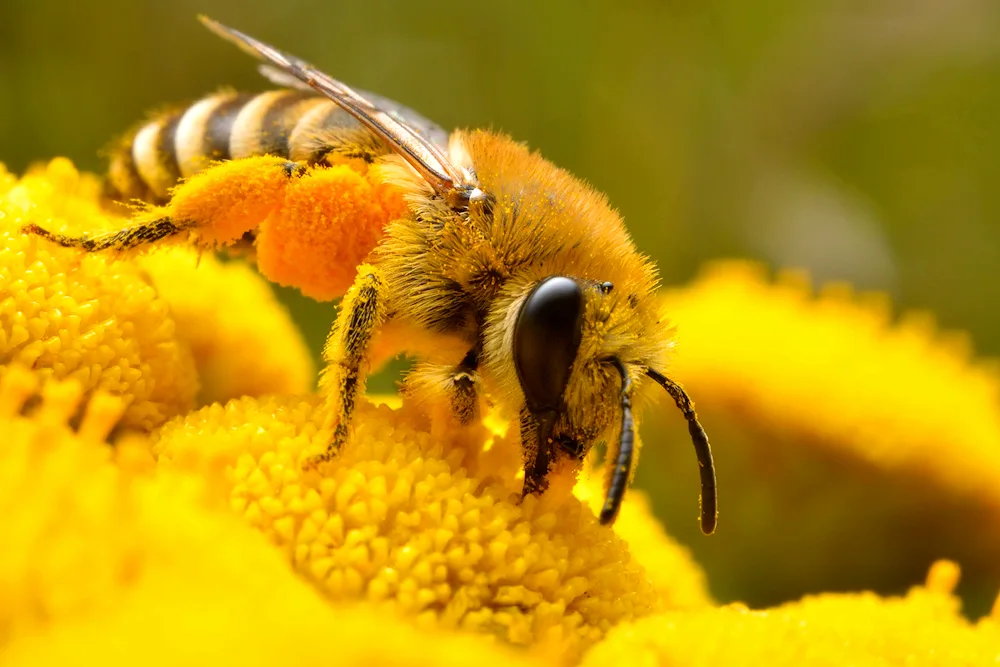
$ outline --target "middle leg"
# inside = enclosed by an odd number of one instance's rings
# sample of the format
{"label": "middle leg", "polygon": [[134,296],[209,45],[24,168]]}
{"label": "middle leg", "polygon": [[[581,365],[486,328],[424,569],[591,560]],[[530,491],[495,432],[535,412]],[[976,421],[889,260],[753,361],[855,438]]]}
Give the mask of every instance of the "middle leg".
{"label": "middle leg", "polygon": [[404,387],[405,394],[416,401],[430,406],[433,413],[432,423],[446,420],[449,425],[453,424],[463,428],[477,422],[480,416],[479,391],[481,380],[478,371],[478,346],[469,350],[458,365],[427,363],[419,364],[407,374]]}
{"label": "middle leg", "polygon": [[357,397],[364,391],[367,357],[373,335],[386,320],[386,284],[377,267],[366,264],[359,267],[357,279],[342,301],[336,322],[327,339],[324,349],[324,358],[327,364],[319,385],[324,396],[325,417],[323,433],[330,436],[326,450],[309,461],[309,466],[333,459],[348,437]]}

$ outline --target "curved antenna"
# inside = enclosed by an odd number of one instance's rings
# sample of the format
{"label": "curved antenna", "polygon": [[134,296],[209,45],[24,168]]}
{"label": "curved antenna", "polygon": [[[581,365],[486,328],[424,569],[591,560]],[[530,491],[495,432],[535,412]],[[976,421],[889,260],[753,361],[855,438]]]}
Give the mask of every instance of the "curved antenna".
{"label": "curved antenna", "polygon": [[435,191],[460,205],[470,197],[462,195],[476,191],[475,184],[459,169],[451,163],[439,147],[421,137],[417,132],[379,108],[344,84],[323,73],[304,61],[205,16],[199,16],[199,20],[214,33],[238,46],[243,50],[329,98],[378,136],[389,143],[421,176]]}
{"label": "curved antenna", "polygon": [[632,381],[624,364],[617,358],[613,358],[611,362],[621,375],[622,387],[619,395],[622,417],[619,439],[619,445],[610,483],[606,492],[605,501],[600,514],[599,520],[602,525],[608,525],[614,522],[618,514],[632,470],[634,454],[635,429],[631,403]]}
{"label": "curved antenna", "polygon": [[706,433],[698,420],[692,402],[681,386],[652,369],[646,369],[646,375],[662,386],[670,394],[688,422],[688,429],[698,458],[701,486],[701,511],[700,520],[702,532],[707,535],[712,534],[716,527],[718,510],[717,503],[716,474],[710,444]]}

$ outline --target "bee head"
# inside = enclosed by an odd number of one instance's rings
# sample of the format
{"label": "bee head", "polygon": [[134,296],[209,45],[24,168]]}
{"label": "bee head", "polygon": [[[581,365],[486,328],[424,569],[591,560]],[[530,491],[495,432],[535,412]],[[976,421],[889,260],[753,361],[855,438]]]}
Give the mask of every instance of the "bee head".
{"label": "bee head", "polygon": [[[555,441],[581,457],[588,450],[596,431],[607,429],[607,417],[617,406],[620,419],[617,432],[617,447],[609,448],[611,472],[605,503],[600,515],[601,523],[609,524],[616,518],[631,472],[635,441],[635,424],[632,413],[633,374],[637,365],[641,373],[667,391],[686,418],[699,461],[703,487],[702,528],[709,534],[715,527],[715,474],[707,437],[696,417],[692,402],[680,386],[654,369],[614,355],[591,359],[587,344],[581,348],[587,326],[587,289],[592,291],[591,297],[608,296],[614,288],[610,282],[595,282],[554,274],[535,283],[521,302],[514,321],[511,354],[526,409],[537,426],[533,435],[536,439],[532,469],[526,468],[526,488],[542,488]],[[571,402],[581,402],[581,384],[586,384],[594,401],[582,410]],[[582,369],[599,367],[610,372],[600,374],[588,373]],[[568,391],[574,377],[574,391]],[[566,433],[556,433],[562,425]]]}

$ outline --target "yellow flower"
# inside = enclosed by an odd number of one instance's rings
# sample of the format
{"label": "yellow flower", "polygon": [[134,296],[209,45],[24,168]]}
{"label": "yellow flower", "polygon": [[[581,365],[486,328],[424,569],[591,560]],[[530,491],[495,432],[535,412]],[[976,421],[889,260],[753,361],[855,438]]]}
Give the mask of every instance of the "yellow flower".
{"label": "yellow flower", "polygon": [[615,628],[604,642],[589,653],[582,665],[586,667],[627,664],[648,665],[724,665],[817,667],[907,665],[985,665],[1000,662],[1000,617],[972,624],[958,613],[958,600],[951,594],[957,581],[957,566],[941,561],[931,569],[926,586],[915,588],[903,598],[882,598],[870,593],[814,596],[772,609],[754,612],[739,604],[704,611],[665,613]]}
{"label": "yellow flower", "polygon": [[[165,425],[156,435],[154,450],[163,469],[193,472],[223,468],[228,471],[231,506],[279,547],[298,572],[333,601],[364,600],[413,618],[423,627],[458,628],[492,633],[516,644],[548,643],[562,645],[570,656],[596,641],[614,624],[649,613],[661,604],[695,606],[707,603],[701,575],[685,554],[655,530],[651,536],[637,535],[651,569],[657,568],[656,587],[627,551],[626,543],[610,529],[599,525],[593,512],[569,494],[571,479],[555,480],[549,494],[520,501],[519,446],[516,436],[478,428],[432,437],[424,413],[407,403],[398,409],[364,403],[359,405],[354,436],[333,462],[303,472],[302,461],[325,443],[316,438],[322,419],[315,398],[283,398],[249,399],[208,407]],[[641,506],[627,509],[625,521],[647,528],[651,522]]]}
{"label": "yellow flower", "polygon": [[329,606],[293,573],[273,548],[218,502],[219,473],[197,478],[160,471],[150,475],[151,459],[141,440],[125,441],[114,452],[102,443],[123,409],[121,401],[99,393],[90,401],[78,432],[66,425],[82,397],[79,383],[45,384],[42,403],[28,416],[20,416],[36,386],[37,376],[13,366],[0,383],[0,544],[0,662],[6,666],[89,664],[115,665],[324,664],[333,659],[340,665],[463,665],[471,654],[484,666],[528,665],[530,661],[485,640],[437,631],[422,631],[370,609]]}
{"label": "yellow flower", "polygon": [[[615,533],[627,543],[629,554],[644,568],[657,593],[661,609],[689,609],[707,607],[712,604],[704,572],[692,557],[690,551],[668,536],[663,526],[653,513],[646,494],[637,489],[631,489],[614,525]],[[575,495],[597,515],[604,501],[604,475],[602,470],[594,470],[582,475],[574,490]]]}
{"label": "yellow flower", "polygon": [[747,264],[720,264],[689,288],[673,292],[667,299],[669,312],[681,328],[681,350],[674,371],[712,396],[712,402],[740,408],[764,425],[848,449],[848,454],[891,472],[923,471],[949,487],[971,493],[1000,508],[1000,487],[996,484],[1000,463],[1000,384],[995,367],[972,365],[966,338],[937,336],[924,316],[891,327],[885,298],[854,299],[846,286],[830,286],[816,299],[793,273],[773,284]]}
{"label": "yellow flower", "polygon": [[[330,599],[379,603],[426,626],[483,630],[515,643],[565,645],[571,654],[595,642],[615,623],[663,608],[708,605],[703,576],[686,552],[669,540],[639,503],[625,508],[622,525],[636,526],[630,537],[653,577],[628,553],[625,541],[596,523],[593,512],[571,496],[572,475],[562,475],[547,496],[520,502],[521,455],[516,433],[505,434],[506,424],[431,434],[427,417],[417,408],[362,407],[355,440],[322,474],[300,471],[305,451],[316,448],[317,398],[295,398],[307,385],[308,365],[300,340],[285,320],[271,316],[278,310],[265,286],[241,265],[223,264],[179,247],[147,254],[128,253],[117,260],[60,249],[33,238],[30,242],[56,254],[56,266],[93,260],[102,271],[128,271],[161,306],[157,316],[172,320],[169,344],[181,354],[191,349],[208,398],[222,399],[235,393],[275,392],[277,397],[216,404],[172,422],[157,434],[162,469],[210,477],[227,470],[225,493],[233,507],[282,549],[293,566]],[[124,220],[110,217],[97,206],[96,183],[61,160],[15,184],[9,200],[35,211],[37,200],[62,215],[20,217],[9,222],[12,230],[32,221],[61,231],[101,231],[123,226]],[[581,495],[596,499],[597,481],[581,483]],[[337,206],[349,211],[349,187]],[[360,188],[357,176],[344,182]]]}
{"label": "yellow flower", "polygon": [[127,426],[148,429],[192,407],[198,383],[189,350],[177,340],[176,326],[167,306],[132,263],[110,262],[105,256],[83,255],[21,234],[20,227],[34,222],[58,229],[105,229],[109,222],[98,206],[98,187],[95,178],[81,177],[66,160],[55,160],[43,169],[30,173],[17,183],[5,171],[0,193],[0,294],[0,358],[5,366],[15,362],[38,369],[47,377],[77,379],[88,393],[98,388],[131,399],[122,422]]}
{"label": "yellow flower", "polygon": [[[947,554],[963,562],[970,590],[994,590],[1000,583],[1000,564],[994,547],[1000,540],[1000,381],[995,366],[972,361],[965,337],[936,334],[926,316],[911,316],[894,325],[884,296],[854,297],[846,287],[832,285],[813,297],[801,276],[788,273],[772,283],[757,266],[734,262],[717,264],[690,286],[667,293],[664,308],[678,328],[678,353],[672,374],[687,386],[712,437],[718,463],[724,529],[709,542],[692,538],[692,546],[706,565],[718,593],[759,604],[769,604],[823,588],[897,590],[918,578],[928,563]],[[647,449],[641,476],[686,467],[688,451],[676,446]],[[697,493],[681,475],[671,474],[671,486],[680,496],[667,509]],[[686,530],[682,517],[668,514],[669,525]]]}
{"label": "yellow flower", "polygon": [[[17,233],[26,222],[71,232],[108,230],[125,224],[99,208],[96,181],[59,159],[19,180],[0,170],[0,299],[0,592],[0,664],[22,666],[99,661],[103,664],[310,664],[493,665],[574,664],[675,664],[982,664],[1000,659],[1000,616],[973,625],[958,616],[956,566],[941,562],[906,598],[825,594],[764,611],[712,606],[701,570],[654,519],[641,492],[631,493],[613,529],[598,525],[593,510],[602,501],[601,472],[554,470],[547,494],[521,499],[521,454],[517,430],[493,417],[461,430],[437,416],[441,407],[389,400],[359,403],[352,436],[335,459],[316,468],[301,464],[325,444],[318,397],[306,394],[313,373],[300,338],[264,283],[247,268],[180,249],[112,260],[50,246]],[[778,595],[815,580],[849,582],[860,572],[901,575],[941,544],[968,557],[974,581],[995,570],[1000,441],[997,376],[917,327],[888,325],[883,312],[834,294],[812,300],[798,283],[771,284],[744,267],[728,267],[666,298],[682,337],[675,374],[690,385],[717,444],[726,528],[705,543],[717,551],[713,584],[740,579],[740,568],[755,567],[765,594]],[[391,191],[373,193],[363,168],[343,164],[328,180],[310,180],[341,220],[358,210],[371,227],[399,203]],[[287,265],[326,290],[345,276]],[[204,401],[256,393],[192,411],[199,378]],[[797,570],[776,564],[775,548],[794,552]],[[106,441],[119,424],[151,430]],[[272,248],[292,260],[299,251],[272,238]],[[645,471],[669,449],[647,448]],[[248,222],[231,210],[233,230]],[[203,190],[187,188],[188,206]],[[786,572],[760,577],[767,566]]]}
{"label": "yellow flower", "polygon": [[29,365],[48,377],[77,379],[88,393],[99,389],[124,397],[128,405],[122,425],[147,430],[194,407],[200,378],[203,400],[222,400],[245,394],[306,391],[312,384],[313,367],[304,341],[263,280],[243,265],[223,265],[211,256],[200,259],[194,251],[182,248],[161,251],[135,260],[117,260],[105,254],[89,254],[60,247],[20,233],[21,226],[34,223],[62,233],[100,232],[122,226],[126,220],[109,215],[99,205],[99,184],[93,176],[79,174],[67,160],[57,159],[17,180],[0,167],[0,291],[0,362]]}

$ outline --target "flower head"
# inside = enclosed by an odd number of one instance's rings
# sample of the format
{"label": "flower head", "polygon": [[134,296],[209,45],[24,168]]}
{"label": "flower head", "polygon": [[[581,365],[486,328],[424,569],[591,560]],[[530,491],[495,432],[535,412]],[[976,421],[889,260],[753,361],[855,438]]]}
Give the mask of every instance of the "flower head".
{"label": "flower head", "polygon": [[47,377],[77,379],[87,394],[99,389],[125,398],[127,405],[122,425],[147,430],[194,407],[200,383],[202,400],[223,400],[245,394],[306,391],[312,384],[312,364],[305,343],[264,281],[243,265],[226,264],[184,248],[174,248],[127,260],[63,248],[19,232],[28,223],[67,233],[98,233],[122,226],[126,221],[101,209],[99,182],[92,176],[78,173],[67,160],[57,159],[18,180],[0,168],[0,293],[4,299],[0,314],[0,361],[31,366]]}
{"label": "flower head", "polygon": [[[598,640],[613,624],[650,613],[662,604],[693,606],[706,603],[701,575],[681,550],[668,548],[665,536],[634,534],[646,543],[647,565],[660,568],[655,589],[643,567],[631,557],[622,538],[598,524],[592,511],[569,493],[569,486],[521,501],[517,470],[521,454],[514,435],[475,429],[433,437],[423,412],[412,406],[359,405],[354,435],[333,461],[314,470],[303,471],[302,461],[324,442],[316,440],[322,418],[314,398],[269,398],[259,400],[245,399],[203,409],[160,429],[154,449],[162,466],[180,470],[227,469],[232,507],[280,548],[298,572],[333,601],[361,600],[379,604],[429,627],[459,628],[492,633],[514,643],[562,642],[574,652]],[[643,524],[637,507],[632,521]]]}
{"label": "flower head", "polygon": [[[714,266],[690,286],[667,292],[664,307],[678,328],[678,352],[672,373],[690,389],[716,448],[726,528],[712,543],[691,541],[723,596],[766,605],[816,590],[873,588],[888,591],[907,586],[937,557],[957,557],[963,564],[968,589],[993,590],[1000,584],[1000,563],[993,548],[1000,538],[1000,379],[994,365],[973,360],[965,336],[937,334],[925,316],[911,316],[893,324],[884,295],[855,296],[844,286],[830,286],[813,296],[801,276],[792,273],[770,281],[759,267],[731,261]],[[646,449],[646,463],[639,475],[688,463],[675,448]],[[677,493],[695,492],[679,478]],[[670,523],[682,532],[686,525],[678,519]]]}
{"label": "flower head", "polygon": [[[955,566],[943,562],[906,598],[825,594],[764,611],[712,606],[701,570],[653,518],[641,493],[631,493],[614,528],[599,526],[593,511],[603,499],[599,473],[554,470],[546,494],[523,498],[519,435],[494,415],[462,429],[440,417],[440,406],[391,399],[359,403],[351,436],[332,460],[316,467],[301,464],[325,445],[318,397],[304,393],[312,375],[302,342],[262,282],[245,268],[197,257],[186,249],[109,258],[54,248],[15,232],[28,222],[79,232],[122,226],[98,207],[96,183],[59,159],[19,180],[0,171],[0,293],[7,307],[0,311],[0,544],[0,662],[20,666],[100,660],[102,664],[244,664],[307,663],[432,665],[486,665],[649,663],[694,664],[886,664],[912,659],[980,664],[1000,656],[996,618],[971,625],[957,615]],[[968,424],[937,438],[949,446],[966,437],[995,444],[995,376],[903,327],[893,328],[841,297],[810,301],[798,288],[776,287],[741,269],[731,269],[667,297],[684,339],[676,376],[695,386],[717,443],[742,442],[744,449],[720,447],[720,471],[745,469],[763,459],[772,476],[757,499],[792,488],[813,517],[822,502],[842,501],[848,480],[876,503],[845,503],[842,522],[813,520],[811,534],[856,540],[864,551],[891,552],[863,530],[866,520],[880,530],[914,507],[913,480],[938,492],[932,504],[944,505],[969,474],[965,504],[994,519],[995,450],[971,445],[945,464],[925,429],[944,429],[948,410],[967,409]],[[754,523],[744,498],[728,504],[726,530],[712,540],[728,549],[727,534],[753,533],[758,545],[776,542],[774,527]],[[875,360],[902,379],[929,378],[945,395],[939,405],[911,397],[870,370]],[[363,190],[352,176],[334,171],[323,192],[333,210],[348,211]],[[920,536],[960,544],[933,512],[924,512]],[[837,460],[854,466],[855,477],[835,477],[838,495],[822,487]],[[802,570],[823,572],[822,556],[798,545]],[[720,313],[760,329],[735,341]],[[198,379],[204,400],[252,394],[192,411]],[[153,431],[118,435],[112,448],[106,442],[119,423]],[[727,495],[740,496],[739,476],[723,477]],[[970,548],[974,569],[996,552]],[[863,398],[844,375],[868,377]],[[794,368],[797,357],[807,356],[811,374]],[[787,409],[807,391],[814,403]],[[850,555],[841,549],[835,561],[849,570]],[[752,452],[759,434],[767,434],[766,447]],[[867,495],[868,480],[886,496]],[[745,354],[748,343],[769,361]],[[365,170],[341,164],[363,181]]]}
{"label": "flower head", "polygon": [[338,664],[462,665],[472,653],[483,666],[528,665],[530,660],[476,637],[462,637],[439,630],[420,632],[401,621],[369,609],[329,606],[289,569],[276,550],[218,501],[218,475],[191,476],[154,469],[143,440],[128,439],[112,450],[103,441],[124,409],[121,400],[98,392],[82,410],[84,418],[76,431],[66,424],[79,407],[82,391],[78,382],[43,385],[38,406],[30,400],[38,388],[38,375],[12,366],[0,383],[0,532],[0,661],[5,665],[51,665],[97,661],[104,665],[319,664],[336,655]]}
{"label": "flower head", "polygon": [[832,285],[813,298],[800,275],[786,274],[775,283],[767,280],[762,271],[744,263],[718,264],[691,287],[669,293],[667,310],[678,325],[681,349],[674,372],[711,399],[702,401],[739,411],[765,428],[784,431],[802,439],[831,444],[890,473],[923,473],[954,489],[972,494],[1000,508],[1000,409],[1000,377],[995,366],[970,363],[970,347],[965,336],[936,334],[927,315],[915,315],[892,326],[886,298],[878,295],[855,299],[846,285]]}
{"label": "flower head", "polygon": [[123,420],[124,425],[148,429],[193,407],[197,383],[191,352],[179,340],[169,306],[143,277],[137,265],[112,262],[105,256],[85,255],[23,235],[19,228],[28,223],[41,223],[58,229],[104,230],[109,222],[98,206],[98,185],[94,178],[82,177],[66,160],[57,160],[17,181],[5,174],[0,191],[0,292],[4,299],[0,314],[0,357],[5,365],[17,363],[36,368],[46,377],[77,379],[88,393],[98,389],[130,398]]}

